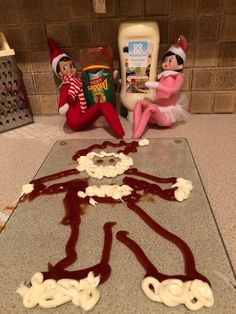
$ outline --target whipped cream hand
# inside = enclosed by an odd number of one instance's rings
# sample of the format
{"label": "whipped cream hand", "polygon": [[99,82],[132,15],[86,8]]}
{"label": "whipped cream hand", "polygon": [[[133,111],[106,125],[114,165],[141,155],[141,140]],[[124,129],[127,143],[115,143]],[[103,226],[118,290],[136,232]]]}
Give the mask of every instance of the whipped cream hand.
{"label": "whipped cream hand", "polygon": [[22,184],[22,189],[21,196],[25,194],[27,194],[31,193],[34,189],[34,184],[24,184],[23,186]]}
{"label": "whipped cream hand", "polygon": [[177,182],[171,186],[172,188],[177,187],[177,188],[174,193],[175,197],[176,200],[180,202],[181,202],[189,197],[190,193],[193,189],[192,181],[181,178],[177,178]]}

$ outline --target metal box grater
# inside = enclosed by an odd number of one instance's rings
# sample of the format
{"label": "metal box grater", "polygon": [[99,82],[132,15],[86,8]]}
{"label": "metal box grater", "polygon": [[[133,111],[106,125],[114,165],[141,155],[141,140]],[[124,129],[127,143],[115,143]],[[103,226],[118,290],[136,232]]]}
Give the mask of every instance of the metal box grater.
{"label": "metal box grater", "polygon": [[24,84],[21,73],[17,66],[15,56],[14,50],[10,48],[3,33],[0,33],[0,133],[5,131],[25,125],[33,122],[33,118],[28,98],[26,93]]}

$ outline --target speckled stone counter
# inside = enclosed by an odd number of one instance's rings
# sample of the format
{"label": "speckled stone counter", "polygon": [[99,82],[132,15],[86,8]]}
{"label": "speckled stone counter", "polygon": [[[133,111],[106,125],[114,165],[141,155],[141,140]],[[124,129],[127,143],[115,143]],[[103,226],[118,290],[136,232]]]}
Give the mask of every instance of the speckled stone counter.
{"label": "speckled stone counter", "polygon": [[[204,186],[216,220],[228,252],[232,265],[236,268],[236,255],[235,244],[236,240],[235,227],[236,219],[235,210],[236,198],[235,194],[236,176],[236,165],[235,161],[236,149],[236,115],[192,115],[188,123],[177,125],[169,129],[163,129],[151,128],[143,135],[147,138],[186,138],[189,144],[198,170]],[[27,183],[33,178],[40,166],[47,156],[54,143],[58,140],[67,139],[112,139],[113,137],[108,129],[96,128],[80,133],[72,133],[64,128],[64,122],[62,118],[58,116],[50,117],[35,117],[35,123],[0,135],[0,142],[1,146],[0,159],[2,167],[0,182],[1,195],[0,202],[0,208],[6,208],[7,205],[11,205],[18,197],[21,191],[21,185]],[[122,120],[123,125],[126,132],[126,138],[132,137],[132,127],[126,120]],[[9,214],[5,209],[5,216]]]}

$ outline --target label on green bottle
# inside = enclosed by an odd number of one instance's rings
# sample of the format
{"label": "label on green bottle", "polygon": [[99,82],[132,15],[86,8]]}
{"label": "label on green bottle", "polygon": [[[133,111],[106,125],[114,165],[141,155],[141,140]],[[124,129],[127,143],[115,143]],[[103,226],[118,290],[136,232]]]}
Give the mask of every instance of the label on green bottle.
{"label": "label on green bottle", "polygon": [[93,104],[98,103],[102,103],[109,102],[114,104],[113,82],[112,79],[110,69],[108,66],[91,66],[86,68],[85,69],[84,67],[83,72],[84,92],[88,108],[89,106],[90,108]]}

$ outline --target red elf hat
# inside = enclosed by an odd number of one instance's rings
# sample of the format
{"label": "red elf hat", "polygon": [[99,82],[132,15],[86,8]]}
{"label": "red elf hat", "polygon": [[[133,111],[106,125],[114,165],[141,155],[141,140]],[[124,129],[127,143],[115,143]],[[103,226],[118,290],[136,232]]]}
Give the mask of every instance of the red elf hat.
{"label": "red elf hat", "polygon": [[177,55],[178,55],[182,58],[185,63],[186,59],[186,53],[185,53],[187,46],[187,41],[184,35],[180,35],[176,41],[176,42],[167,50],[172,52]]}
{"label": "red elf hat", "polygon": [[55,42],[52,38],[49,38],[48,40],[48,44],[50,55],[50,62],[53,70],[55,74],[59,77],[59,76],[56,70],[57,69],[57,65],[59,61],[62,57],[70,57],[58,48]]}

